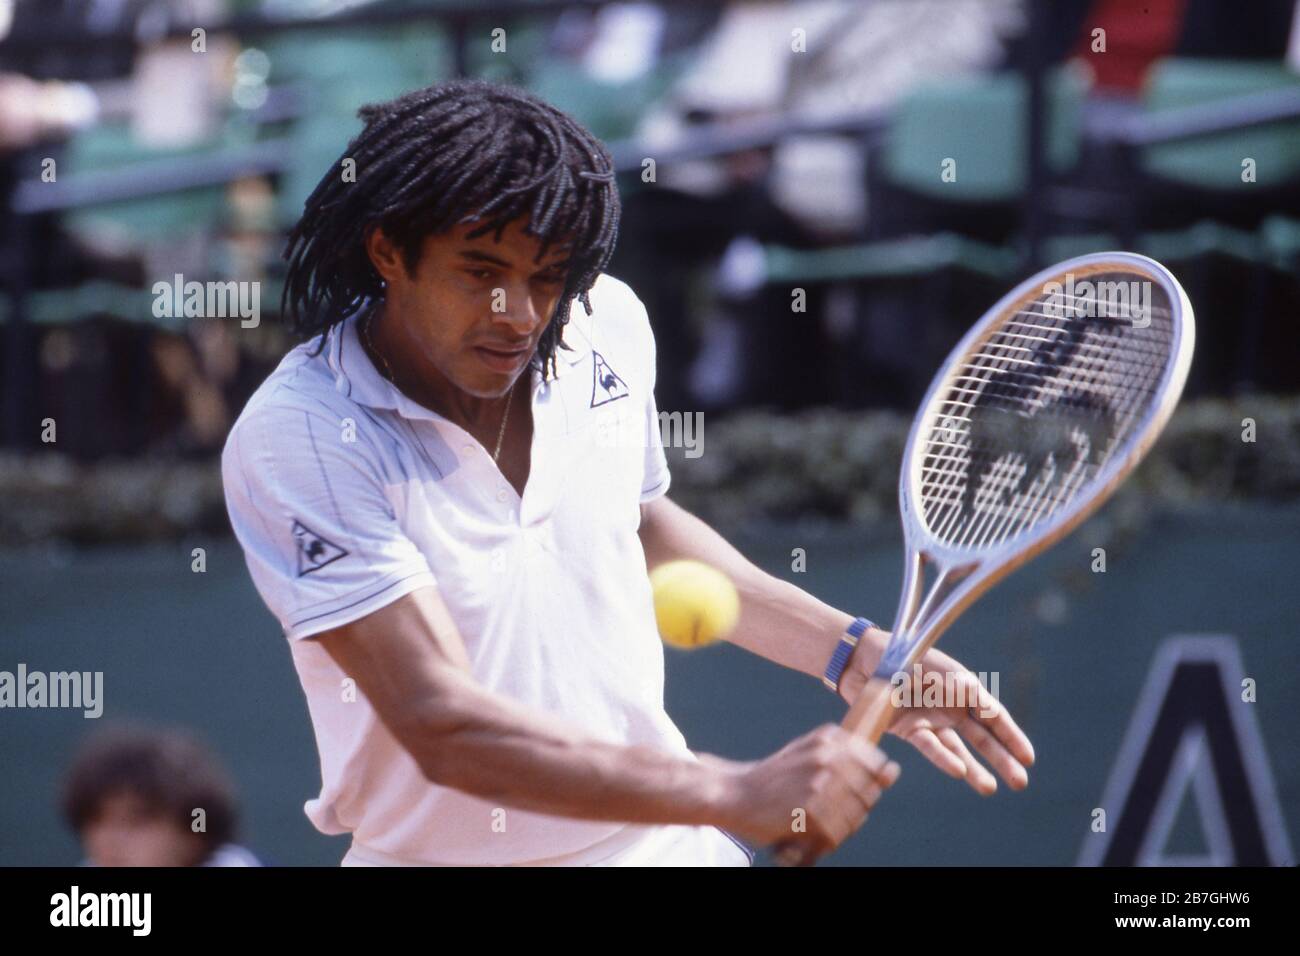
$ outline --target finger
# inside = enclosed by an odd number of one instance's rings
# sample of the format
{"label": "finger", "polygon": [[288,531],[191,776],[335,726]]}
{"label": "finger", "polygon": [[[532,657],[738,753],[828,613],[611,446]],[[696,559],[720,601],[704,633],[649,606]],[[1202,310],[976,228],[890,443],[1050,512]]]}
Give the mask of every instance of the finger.
{"label": "finger", "polygon": [[807,867],[814,866],[821,858],[834,850],[838,844],[820,840],[812,842],[806,842],[798,845],[798,852],[793,865],[801,867]]}
{"label": "finger", "polygon": [[882,772],[889,762],[888,755],[880,748],[870,743],[858,735],[844,731],[847,735],[847,744],[851,751],[861,764],[866,767],[872,775]]}
{"label": "finger", "polygon": [[820,803],[817,824],[824,836],[829,842],[828,850],[837,846],[850,836],[863,823],[871,807],[864,789],[867,784],[861,789],[852,786],[837,788],[825,797]]}
{"label": "finger", "polygon": [[970,786],[982,795],[988,796],[997,791],[997,779],[971,754],[958,734],[953,728],[944,728],[937,733],[944,746],[961,759],[966,767],[966,779]]}
{"label": "finger", "polygon": [[800,844],[793,841],[789,841],[778,846],[775,851],[775,858],[778,866],[790,867],[811,865],[811,862],[815,859],[807,849]]}
{"label": "finger", "polygon": [[1004,781],[1015,790],[1023,790],[1028,784],[1028,774],[1023,764],[976,718],[969,717],[959,725],[960,731]]}
{"label": "finger", "polygon": [[865,768],[850,760],[838,760],[829,767],[832,777],[820,788],[816,797],[807,809],[809,835],[824,839],[826,844],[817,855],[827,852],[839,845],[861,826],[882,788],[875,786],[872,777]]}
{"label": "finger", "polygon": [[863,760],[864,754],[855,743],[850,743],[849,749],[854,759],[837,761],[830,769],[835,778],[836,788],[829,796],[829,801],[835,805],[847,801],[852,811],[866,813],[872,805],[866,801],[866,795],[875,784],[873,773]]}
{"label": "finger", "polygon": [[802,825],[798,830],[792,826],[791,834],[774,843],[773,850],[777,863],[783,866],[810,866],[822,855],[838,844],[839,839],[834,836],[838,831],[847,834],[849,823],[843,817],[843,812],[833,798],[814,797],[803,807],[799,808],[802,812]]}
{"label": "finger", "polygon": [[800,855],[798,850],[793,844],[784,844],[777,847],[774,852],[775,861],[778,866],[788,867],[797,865]]}
{"label": "finger", "polygon": [[966,776],[967,769],[965,761],[946,747],[931,729],[923,728],[915,731],[904,739],[916,749],[937,768],[953,778],[962,779]]}
{"label": "finger", "polygon": [[[875,784],[869,784],[862,792],[863,799],[868,813],[874,808],[883,795],[883,789]],[[863,821],[859,819],[857,825],[860,829]]]}
{"label": "finger", "polygon": [[853,794],[841,802],[835,803],[834,808],[824,811],[816,831],[816,837],[809,842],[810,855],[814,860],[832,852],[851,836],[863,825],[869,814],[867,804],[861,800],[858,794]]}
{"label": "finger", "polygon": [[783,866],[811,866],[821,857],[839,844],[826,836],[824,826],[818,825],[801,834],[794,835],[778,844],[774,849],[777,862]]}
{"label": "finger", "polygon": [[867,773],[882,789],[886,789],[896,781],[901,770],[898,764],[888,758],[884,751],[859,737],[854,736],[850,738],[849,745],[860,765]]}
{"label": "finger", "polygon": [[[778,842],[783,847],[787,844],[797,844],[804,849],[810,842],[818,844],[813,855],[818,856],[842,842],[859,826],[869,809],[864,796],[852,782],[854,771],[846,768],[847,760],[824,768],[822,777],[815,784],[814,792],[810,793],[805,804],[795,809],[800,812],[801,827],[796,829],[792,822],[791,835]],[[794,849],[790,849],[787,854],[793,866]]]}
{"label": "finger", "polygon": [[979,697],[980,707],[968,712],[969,716],[992,735],[1014,758],[1023,767],[1033,766],[1035,758],[1032,743],[1011,716],[1007,708],[985,689]]}
{"label": "finger", "polygon": [[893,785],[897,780],[901,774],[901,767],[897,762],[889,761],[882,770],[876,776],[876,780],[880,782],[883,788],[887,788]]}

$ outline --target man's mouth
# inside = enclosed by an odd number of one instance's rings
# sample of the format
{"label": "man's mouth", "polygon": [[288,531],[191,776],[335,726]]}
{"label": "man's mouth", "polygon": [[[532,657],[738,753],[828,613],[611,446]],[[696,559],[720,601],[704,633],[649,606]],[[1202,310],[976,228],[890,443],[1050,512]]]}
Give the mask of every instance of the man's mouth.
{"label": "man's mouth", "polygon": [[517,371],[529,359],[532,349],[526,346],[511,349],[499,347],[478,346],[473,349],[479,357],[488,367],[497,372],[506,373]]}

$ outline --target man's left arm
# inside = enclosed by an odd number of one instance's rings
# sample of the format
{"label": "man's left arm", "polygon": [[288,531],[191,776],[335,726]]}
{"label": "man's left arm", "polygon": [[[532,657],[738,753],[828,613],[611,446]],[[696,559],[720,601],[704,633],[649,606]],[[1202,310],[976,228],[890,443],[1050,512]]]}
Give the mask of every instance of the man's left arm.
{"label": "man's left arm", "polygon": [[[673,559],[695,559],[721,570],[734,582],[740,597],[740,618],[727,640],[776,663],[819,679],[854,616],[824,603],[807,592],[758,568],[706,523],[663,495],[641,504],[640,536],[649,570]],[[1013,789],[1022,789],[1028,782],[1026,767],[1034,762],[1032,745],[1004,708],[978,685],[976,677],[952,658],[932,648],[921,660],[922,671],[949,674],[980,696],[981,707],[915,707],[896,717],[889,732],[908,741],[938,768],[953,777],[966,779],[976,791],[986,795],[996,790],[996,778],[966,749],[968,741]],[[889,633],[873,626],[863,634],[840,683],[840,697],[851,702],[877,665]]]}
{"label": "man's left arm", "polygon": [[[830,658],[854,616],[827,605],[807,592],[756,567],[714,529],[664,495],[642,505],[639,534],[645,551],[648,570],[673,559],[686,558],[701,561],[725,573],[734,582],[741,599],[740,619],[727,640],[778,664],[820,679]],[[888,635],[885,631],[872,627],[862,638],[854,658],[878,660]]]}

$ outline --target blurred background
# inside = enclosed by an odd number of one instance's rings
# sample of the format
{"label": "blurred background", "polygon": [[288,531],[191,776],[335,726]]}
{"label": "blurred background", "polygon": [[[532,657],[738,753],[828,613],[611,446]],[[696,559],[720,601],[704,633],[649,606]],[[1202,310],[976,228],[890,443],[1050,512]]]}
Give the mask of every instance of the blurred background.
{"label": "blurred background", "polygon": [[[103,672],[104,714],[94,721],[73,710],[0,710],[0,864],[74,864],[85,857],[68,806],[68,768],[93,731],[125,721],[192,733],[226,771],[241,843],[270,864],[336,864],[346,847],[313,831],[301,811],[320,783],[311,726],[279,628],[257,599],[226,520],[216,459],[234,417],[293,341],[278,323],[283,239],[311,190],[359,129],[356,108],[459,74],[521,84],[573,114],[611,145],[625,208],[613,272],[646,302],[657,335],[659,409],[704,421],[702,447],[669,449],[676,498],[716,524],[761,565],[839,606],[889,622],[901,575],[895,487],[909,419],[937,366],[965,329],[1015,281],[1065,256],[1119,248],[1152,255],[1174,270],[1196,308],[1199,345],[1182,408],[1150,459],[1114,502],[1044,560],[1016,574],[956,625],[943,646],[977,672],[988,672],[1040,754],[1029,791],[982,800],[902,751],[904,777],[863,831],[830,859],[843,864],[1293,863],[1300,816],[1300,597],[1300,2],[1280,0],[810,0],[806,2],[441,2],[437,0],[0,0],[0,670]],[[819,686],[725,647],[669,655],[668,706],[694,748],[743,759],[762,756],[841,709]],[[154,283],[189,280],[258,283],[262,320],[159,315]]]}

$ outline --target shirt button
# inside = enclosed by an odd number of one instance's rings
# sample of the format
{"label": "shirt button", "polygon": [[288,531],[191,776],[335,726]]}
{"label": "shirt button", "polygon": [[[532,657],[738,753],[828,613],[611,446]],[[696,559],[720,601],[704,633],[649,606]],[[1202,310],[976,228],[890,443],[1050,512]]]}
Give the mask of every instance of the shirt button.
{"label": "shirt button", "polygon": [[463,446],[463,450],[466,455],[472,455],[474,451],[474,446],[471,444],[467,444]]}
{"label": "shirt button", "polygon": [[500,489],[497,494],[497,500],[500,502],[505,502],[507,499],[507,493],[505,489]]}

